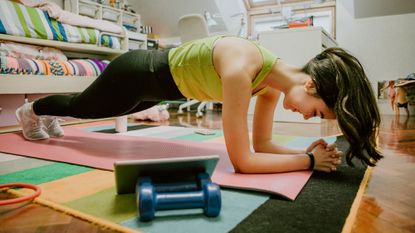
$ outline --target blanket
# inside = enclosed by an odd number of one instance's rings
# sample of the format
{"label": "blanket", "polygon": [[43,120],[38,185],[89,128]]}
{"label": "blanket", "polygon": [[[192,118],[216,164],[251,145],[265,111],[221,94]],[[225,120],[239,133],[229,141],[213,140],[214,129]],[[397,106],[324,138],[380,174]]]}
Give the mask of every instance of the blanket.
{"label": "blanket", "polygon": [[102,32],[94,28],[89,28],[77,26],[73,26],[68,24],[62,23],[53,18],[48,15],[48,12],[35,8],[30,7],[11,1],[0,1],[0,33],[5,34],[33,38],[52,40],[75,43],[99,44],[110,48],[119,49],[121,46],[119,38],[113,36],[102,34]]}

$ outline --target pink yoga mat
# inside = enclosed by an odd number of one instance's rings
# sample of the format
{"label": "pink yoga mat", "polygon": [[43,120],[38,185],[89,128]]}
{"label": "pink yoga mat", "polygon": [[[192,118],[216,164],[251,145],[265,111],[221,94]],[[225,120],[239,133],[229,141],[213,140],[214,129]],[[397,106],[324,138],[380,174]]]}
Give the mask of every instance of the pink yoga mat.
{"label": "pink yoga mat", "polygon": [[106,170],[113,170],[113,163],[118,160],[129,160],[163,158],[176,157],[210,155],[216,154],[221,157],[212,177],[213,181],[224,187],[253,190],[281,195],[291,200],[295,199],[311,175],[311,171],[305,171],[271,174],[235,174],[226,151],[225,145],[221,144],[197,142],[184,141],[146,137],[124,136],[120,135],[89,132],[85,132],[75,128],[65,127],[65,137],[38,141],[26,141],[20,133],[14,133],[0,134],[0,151],[7,153],[50,160],[83,165]]}

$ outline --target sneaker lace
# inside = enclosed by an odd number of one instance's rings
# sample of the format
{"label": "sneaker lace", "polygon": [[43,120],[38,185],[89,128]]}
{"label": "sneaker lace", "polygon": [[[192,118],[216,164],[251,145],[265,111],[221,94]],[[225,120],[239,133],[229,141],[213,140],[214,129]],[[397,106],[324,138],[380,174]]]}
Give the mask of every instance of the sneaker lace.
{"label": "sneaker lace", "polygon": [[42,130],[43,127],[45,127],[41,119],[39,117],[39,119],[31,121],[31,125],[32,131],[34,131],[38,132],[38,131]]}
{"label": "sneaker lace", "polygon": [[53,117],[51,121],[50,121],[48,126],[46,127],[55,129],[59,127],[60,127],[60,123],[58,122],[63,122],[66,120],[57,117]]}

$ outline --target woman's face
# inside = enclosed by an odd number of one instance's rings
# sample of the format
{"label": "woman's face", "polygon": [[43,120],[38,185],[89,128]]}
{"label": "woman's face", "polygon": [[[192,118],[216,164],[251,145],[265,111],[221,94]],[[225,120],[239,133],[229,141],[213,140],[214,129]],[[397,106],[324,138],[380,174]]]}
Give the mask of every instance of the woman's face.
{"label": "woman's face", "polygon": [[335,119],[335,115],[332,109],[327,106],[321,98],[315,96],[308,91],[310,87],[298,85],[289,90],[286,94],[283,102],[284,108],[302,114],[305,120],[314,117],[318,117],[326,119]]}

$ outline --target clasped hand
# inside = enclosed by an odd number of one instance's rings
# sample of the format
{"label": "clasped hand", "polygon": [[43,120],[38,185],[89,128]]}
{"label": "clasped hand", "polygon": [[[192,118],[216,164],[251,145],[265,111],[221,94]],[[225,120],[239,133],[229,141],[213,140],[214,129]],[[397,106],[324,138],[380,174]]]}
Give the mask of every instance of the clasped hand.
{"label": "clasped hand", "polygon": [[340,164],[342,160],[341,159],[343,155],[343,152],[337,150],[337,146],[333,143],[334,144],[329,144],[322,139],[313,142],[306,150],[306,152],[310,152],[314,154],[315,161],[314,170],[322,171],[325,172],[329,172],[336,171],[336,167]]}

